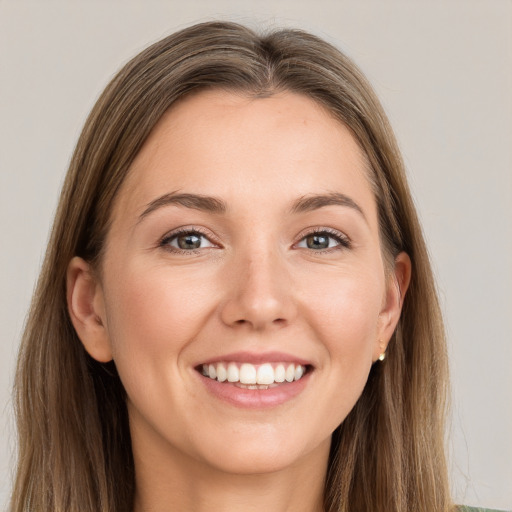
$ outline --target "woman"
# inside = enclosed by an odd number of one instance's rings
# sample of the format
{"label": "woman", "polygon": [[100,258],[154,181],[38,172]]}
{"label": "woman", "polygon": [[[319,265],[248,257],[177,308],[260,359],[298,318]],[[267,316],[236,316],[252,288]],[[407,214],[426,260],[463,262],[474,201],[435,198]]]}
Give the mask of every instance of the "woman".
{"label": "woman", "polygon": [[304,32],[286,30],[260,37],[244,27],[228,23],[208,23],[188,28],[151,46],[126,65],[106,89],[87,120],[68,173],[21,349],[16,383],[20,462],[10,510],[80,511],[215,510],[393,511],[452,511],[443,446],[447,362],[442,322],[427,254],[394,137],[378,100],[356,66],[332,46]]}

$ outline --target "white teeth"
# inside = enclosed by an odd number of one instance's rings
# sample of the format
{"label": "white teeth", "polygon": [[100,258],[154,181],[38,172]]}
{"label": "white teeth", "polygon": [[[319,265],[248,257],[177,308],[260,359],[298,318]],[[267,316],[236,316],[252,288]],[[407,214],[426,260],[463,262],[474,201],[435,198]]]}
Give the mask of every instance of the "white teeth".
{"label": "white teeth", "polygon": [[285,380],[285,370],[284,365],[280,364],[276,367],[276,368],[274,372],[274,381],[278,383],[284,382]]}
{"label": "white teeth", "polygon": [[240,366],[240,375],[239,379],[241,384],[256,384],[256,379],[257,375],[256,368],[251,364],[245,363]]}
{"label": "white teeth", "polygon": [[275,380],[274,375],[274,370],[271,365],[271,364],[267,363],[262,365],[258,368],[257,373],[256,379],[258,384],[264,384],[266,385],[274,383]]}
{"label": "white teeth", "polygon": [[202,374],[210,379],[222,382],[238,383],[240,387],[251,389],[266,389],[270,386],[285,382],[292,382],[301,379],[305,372],[306,368],[301,365],[291,363],[266,363],[259,365],[255,365],[248,363],[237,364],[233,362],[229,363],[223,362],[218,363],[202,365]]}
{"label": "white teeth", "polygon": [[223,382],[227,380],[227,371],[225,367],[222,363],[221,363],[217,365],[216,371],[217,375],[217,379],[219,382]]}
{"label": "white teeth", "polygon": [[295,366],[292,364],[290,364],[286,369],[285,375],[285,379],[287,382],[291,382],[294,380],[295,374]]}
{"label": "white teeth", "polygon": [[233,363],[228,364],[227,374],[227,378],[228,382],[238,382],[239,380],[239,371],[237,365]]}

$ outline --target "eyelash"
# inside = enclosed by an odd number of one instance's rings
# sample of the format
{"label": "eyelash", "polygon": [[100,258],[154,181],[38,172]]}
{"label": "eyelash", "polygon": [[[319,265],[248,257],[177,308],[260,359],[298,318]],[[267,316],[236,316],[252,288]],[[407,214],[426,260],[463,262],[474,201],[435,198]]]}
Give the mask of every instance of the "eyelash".
{"label": "eyelash", "polygon": [[175,247],[170,246],[170,242],[182,235],[197,235],[208,240],[211,244],[220,245],[216,242],[211,240],[212,237],[211,234],[204,232],[201,228],[193,227],[188,227],[186,228],[181,228],[169,234],[165,235],[160,242],[159,246],[172,253],[178,254],[189,255],[199,254],[201,250],[206,248],[190,249],[182,249]]}
{"label": "eyelash", "polygon": [[[176,239],[181,235],[197,235],[207,239],[211,244],[220,245],[216,242],[211,240],[211,234],[205,232],[200,228],[192,227],[179,229],[169,234],[165,235],[159,243],[159,246],[170,252],[177,254],[190,255],[199,254],[201,250],[206,248],[190,249],[182,249],[170,246],[170,242]],[[317,235],[324,235],[335,240],[338,244],[337,246],[319,250],[309,249],[313,252],[321,254],[329,253],[333,251],[347,249],[351,249],[351,241],[347,236],[336,230],[329,228],[317,228],[302,234],[298,243],[304,241],[308,236]]]}
{"label": "eyelash", "polygon": [[299,243],[306,239],[308,236],[317,235],[327,235],[328,238],[332,238],[339,244],[334,247],[331,247],[324,249],[317,250],[309,249],[313,252],[321,254],[324,254],[339,250],[350,249],[352,248],[351,240],[347,236],[340,232],[331,228],[316,228],[303,234],[302,235],[299,241]]}

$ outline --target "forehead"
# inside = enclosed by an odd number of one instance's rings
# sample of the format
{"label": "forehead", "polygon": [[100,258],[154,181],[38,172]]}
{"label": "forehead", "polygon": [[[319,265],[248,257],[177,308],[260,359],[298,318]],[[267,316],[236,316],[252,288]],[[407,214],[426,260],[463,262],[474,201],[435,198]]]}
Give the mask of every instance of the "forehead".
{"label": "forehead", "polygon": [[133,163],[128,176],[120,191],[115,210],[141,208],[160,194],[179,191],[247,200],[263,205],[269,197],[285,202],[310,193],[341,192],[354,195],[371,209],[374,201],[369,181],[365,155],[347,127],[336,119],[319,104],[302,95],[286,92],[263,98],[256,98],[219,90],[210,90],[201,92],[181,100],[167,111],[151,133]]}

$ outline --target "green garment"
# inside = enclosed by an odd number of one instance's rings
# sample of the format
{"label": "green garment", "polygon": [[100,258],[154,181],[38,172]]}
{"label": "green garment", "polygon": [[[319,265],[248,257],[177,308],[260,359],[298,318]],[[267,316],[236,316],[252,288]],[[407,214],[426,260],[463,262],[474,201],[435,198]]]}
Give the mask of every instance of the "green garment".
{"label": "green garment", "polygon": [[[460,507],[459,508],[459,512],[501,512],[497,510],[491,509],[482,508],[474,507],[462,506]],[[502,512],[507,512],[507,511],[500,511]],[[512,510],[508,511],[509,512],[512,512]]]}

